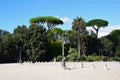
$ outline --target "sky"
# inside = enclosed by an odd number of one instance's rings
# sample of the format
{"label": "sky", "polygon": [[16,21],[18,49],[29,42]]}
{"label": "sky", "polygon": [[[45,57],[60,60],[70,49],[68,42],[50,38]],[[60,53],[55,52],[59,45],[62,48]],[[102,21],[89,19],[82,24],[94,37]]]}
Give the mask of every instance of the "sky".
{"label": "sky", "polygon": [[[6,30],[12,33],[17,26],[20,25],[25,25],[29,27],[30,24],[29,21],[31,18],[41,16],[52,16],[57,17],[64,21],[64,23],[63,25],[55,26],[61,28],[64,30],[68,30],[71,29],[72,25],[71,24],[74,18],[78,17],[82,17],[86,22],[93,19],[101,19],[106,20],[110,23],[109,24],[106,28],[101,28],[99,32],[99,37],[104,36],[108,34],[113,30],[116,29],[120,29],[120,0],[0,0],[0,29]],[[93,28],[87,28],[87,30],[91,30]]]}

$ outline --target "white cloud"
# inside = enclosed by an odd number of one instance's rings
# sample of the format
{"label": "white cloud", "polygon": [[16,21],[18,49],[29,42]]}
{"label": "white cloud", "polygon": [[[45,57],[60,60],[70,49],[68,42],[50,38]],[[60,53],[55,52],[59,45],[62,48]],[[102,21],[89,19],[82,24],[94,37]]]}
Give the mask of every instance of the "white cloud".
{"label": "white cloud", "polygon": [[59,18],[64,22],[72,22],[72,19],[67,17],[62,17],[64,18]]}
{"label": "white cloud", "polygon": [[73,20],[70,18],[66,16],[64,17],[60,17],[57,15],[55,16],[60,19],[65,23],[61,26],[61,24],[59,27],[59,25],[56,27],[62,28],[64,30],[70,30],[72,25],[71,24]]}
{"label": "white cloud", "polygon": [[[104,28],[100,28],[98,35],[99,38],[103,36],[106,36],[107,35],[112,31],[116,29],[120,29],[120,25],[116,25],[114,26],[109,26]],[[93,28],[89,27],[86,29],[89,31],[93,30],[94,32]]]}
{"label": "white cloud", "polygon": [[72,19],[68,17],[60,17],[57,15],[55,16],[59,18],[65,23],[71,23],[72,21]]}
{"label": "white cloud", "polygon": [[[104,28],[100,28],[99,32],[98,32],[98,36],[99,38],[103,36],[105,36],[108,35],[112,31],[116,29],[120,29],[120,25],[109,26]],[[62,29],[68,30],[71,29],[71,27],[72,26],[71,23],[72,23],[73,19],[70,18],[68,17],[59,17],[58,15],[55,16],[61,19],[64,23],[63,25],[64,27],[62,27]],[[94,31],[94,29],[92,27],[87,27],[87,29],[89,31],[93,30]],[[60,27],[61,28],[61,27]]]}

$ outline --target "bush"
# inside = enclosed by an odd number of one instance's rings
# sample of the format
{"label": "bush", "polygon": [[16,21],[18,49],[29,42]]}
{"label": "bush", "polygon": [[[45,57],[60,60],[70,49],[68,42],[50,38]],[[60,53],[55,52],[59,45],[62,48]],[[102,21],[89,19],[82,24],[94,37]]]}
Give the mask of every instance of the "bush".
{"label": "bush", "polygon": [[76,61],[77,59],[77,51],[73,48],[69,48],[71,49],[67,52],[69,53],[67,56],[67,60],[70,61]]}
{"label": "bush", "polygon": [[93,60],[95,61],[99,61],[100,59],[100,57],[98,56],[93,56]]}
{"label": "bush", "polygon": [[80,58],[81,61],[86,61],[86,59],[87,57],[83,55],[81,55]]}
{"label": "bush", "polygon": [[92,56],[94,55],[88,55],[90,56],[86,57],[86,61],[90,61],[88,62],[95,61],[101,61],[101,56],[94,56],[96,55]]}
{"label": "bush", "polygon": [[116,57],[118,56],[114,57],[114,61],[120,61],[120,57]]}
{"label": "bush", "polygon": [[61,61],[62,60],[62,56],[60,55],[58,55],[56,59],[56,61]]}
{"label": "bush", "polygon": [[90,62],[94,61],[93,56],[87,56],[86,59],[86,61]]}
{"label": "bush", "polygon": [[105,61],[109,61],[109,58],[106,56],[102,56],[102,60]]}

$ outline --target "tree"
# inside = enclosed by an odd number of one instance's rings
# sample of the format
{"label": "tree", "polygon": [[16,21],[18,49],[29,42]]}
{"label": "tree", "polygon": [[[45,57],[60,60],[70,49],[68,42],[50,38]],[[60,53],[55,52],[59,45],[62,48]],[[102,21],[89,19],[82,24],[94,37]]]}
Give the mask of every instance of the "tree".
{"label": "tree", "polygon": [[88,32],[84,30],[80,37],[81,50],[82,53],[84,57],[86,57],[87,45],[87,40]]}
{"label": "tree", "polygon": [[118,30],[114,30],[106,37],[113,42],[114,46],[113,52],[116,53],[113,55],[118,56],[120,56],[120,29],[116,29]]}
{"label": "tree", "polygon": [[101,44],[100,39],[96,38],[95,33],[93,31],[90,36],[89,34],[87,37],[87,46],[86,44],[87,50],[87,55],[97,55],[98,57],[99,53],[99,49],[101,48]]}
{"label": "tree", "polygon": [[[78,46],[77,45],[78,41],[77,43],[78,40],[76,39],[78,39],[76,31],[70,30],[68,30],[67,33],[68,35],[67,36],[68,40],[67,38],[68,42],[67,44],[69,48],[77,48]],[[68,48],[68,50],[69,50],[69,49]]]}
{"label": "tree", "polygon": [[108,56],[110,58],[112,55],[113,57],[113,51],[112,53],[113,45],[112,41],[106,38],[107,37],[103,37],[101,38],[100,38],[102,45],[102,52],[101,52],[104,56]]}
{"label": "tree", "polygon": [[30,26],[28,30],[29,34],[28,32],[29,36],[29,42],[28,40],[29,47],[28,52],[29,60],[33,62],[38,61],[45,61],[46,59],[46,51],[47,47],[46,43],[47,45],[46,34],[46,29],[39,25],[34,24],[30,25]]}
{"label": "tree", "polygon": [[0,53],[0,62],[3,63],[17,62],[17,56],[16,49],[14,44],[14,40],[13,39],[12,34],[8,33],[9,34],[6,34],[1,37],[2,39],[1,43],[0,44],[0,50],[1,48]]}
{"label": "tree", "polygon": [[52,58],[53,60],[53,58],[58,56],[59,54],[60,56],[62,51],[61,48],[62,50],[61,45],[61,39],[63,30],[59,28],[53,28],[48,32],[47,37],[48,35],[48,47],[47,45],[48,49],[48,53],[50,53],[48,55],[51,61]]}
{"label": "tree", "polygon": [[4,35],[10,32],[0,29],[0,36]]}
{"label": "tree", "polygon": [[49,42],[47,48],[48,46],[48,54],[47,55],[49,60],[52,60],[53,58],[59,56],[57,55],[61,55],[62,50],[61,46],[62,48],[61,43],[62,42],[55,41],[53,42]]}
{"label": "tree", "polygon": [[67,59],[70,61],[76,61],[77,59],[77,52],[74,48],[70,48],[68,52],[70,54],[67,55]]}
{"label": "tree", "polygon": [[20,53],[21,53],[21,57],[22,61],[23,61],[27,60],[26,56],[27,58],[27,52],[28,44],[27,46],[28,42],[28,30],[26,26],[24,25],[20,26],[18,26],[18,27],[14,29],[13,37],[14,39],[14,44],[16,47],[18,55],[18,61],[20,57]]}
{"label": "tree", "polygon": [[80,49],[81,51],[80,46],[80,33],[81,35],[84,31],[85,30],[86,30],[85,24],[86,26],[85,20],[84,22],[83,18],[79,17],[76,17],[72,23],[72,29],[76,31],[78,35],[78,61],[80,58]]}
{"label": "tree", "polygon": [[96,37],[98,37],[98,32],[102,26],[103,27],[108,26],[108,21],[100,19],[95,19],[88,21],[86,25],[89,26],[91,26],[96,32]]}
{"label": "tree", "polygon": [[[120,38],[119,40],[120,36],[119,38],[120,34],[120,29],[116,29],[118,30],[114,30],[107,36],[112,42],[113,40],[114,45],[117,46],[118,44],[119,42],[120,44]],[[117,42],[117,43],[116,44],[116,42]]]}
{"label": "tree", "polygon": [[43,16],[39,17],[31,18],[29,22],[32,23],[30,24],[36,23],[45,27],[46,27],[46,28],[48,31],[54,27],[60,24],[63,24],[63,21],[58,18],[50,16]]}
{"label": "tree", "polygon": [[57,41],[61,40],[61,38],[63,30],[59,28],[52,28],[47,35],[48,35],[49,40],[53,41]]}
{"label": "tree", "polygon": [[118,56],[120,59],[120,34],[117,38],[118,42],[118,44],[116,48],[115,56]]}
{"label": "tree", "polygon": [[[42,27],[46,28],[46,30],[47,34],[45,35],[47,39],[48,43],[48,44],[53,45],[57,43],[52,43],[50,42],[53,41],[57,39],[57,37],[61,35],[61,29],[56,28],[51,31],[50,30],[56,26],[60,24],[62,25],[63,23],[63,21],[58,18],[50,16],[43,16],[39,17],[36,17],[32,18],[29,20],[30,24],[37,24],[39,26],[44,26]],[[52,48],[47,49],[49,50]],[[59,43],[56,44],[60,45],[59,44]],[[59,47],[58,46],[58,48],[59,48]],[[53,50],[53,52],[54,52],[54,51]]]}

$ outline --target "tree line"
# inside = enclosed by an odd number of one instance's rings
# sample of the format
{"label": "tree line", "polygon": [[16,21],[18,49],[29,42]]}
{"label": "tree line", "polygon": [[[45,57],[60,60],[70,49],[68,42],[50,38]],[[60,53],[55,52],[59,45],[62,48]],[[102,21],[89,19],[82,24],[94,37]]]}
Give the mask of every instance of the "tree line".
{"label": "tree line", "polygon": [[[6,63],[19,62],[20,56],[22,61],[22,62],[27,61],[37,62],[40,61],[51,61],[55,58],[59,61],[61,60],[62,50],[62,37],[64,37],[65,53],[66,60],[71,61],[98,61],[102,60],[107,61],[114,60],[119,61],[120,59],[120,29],[112,31],[109,35],[99,38],[98,37],[98,32],[101,27],[105,27],[108,25],[108,21],[100,19],[94,19],[87,22],[85,22],[83,18],[79,17],[77,17],[73,20],[72,25],[72,30],[62,30],[61,28],[57,28],[56,26],[61,24],[62,26],[63,22],[63,21],[58,18],[53,17],[49,16],[44,16],[40,17],[35,17],[30,19],[30,26],[24,26],[26,25],[18,26],[14,29],[13,33],[10,33],[7,31],[0,29],[0,63]],[[88,32],[86,29],[86,27],[92,27],[96,32],[90,31],[92,32]]]}

